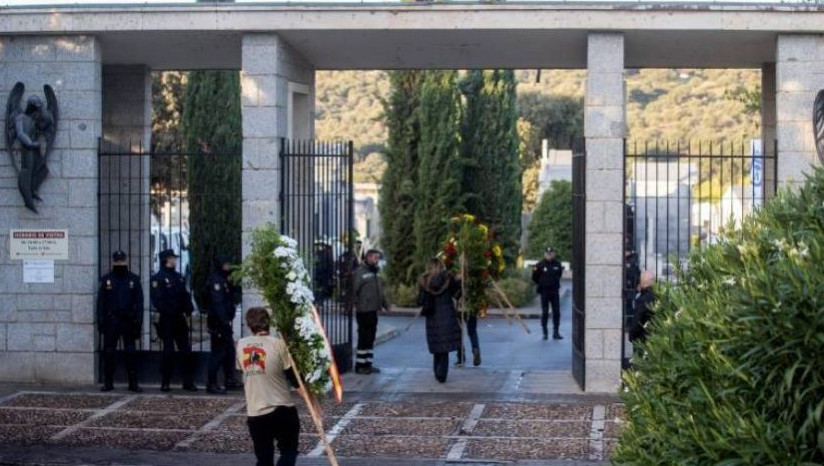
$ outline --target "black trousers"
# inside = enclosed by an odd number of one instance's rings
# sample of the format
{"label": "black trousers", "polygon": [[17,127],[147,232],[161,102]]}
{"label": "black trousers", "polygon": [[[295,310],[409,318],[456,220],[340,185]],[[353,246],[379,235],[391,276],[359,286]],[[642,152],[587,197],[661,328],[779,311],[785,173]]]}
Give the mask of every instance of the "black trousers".
{"label": "black trousers", "polygon": [[547,329],[549,310],[550,304],[552,308],[552,315],[554,332],[558,332],[560,323],[560,315],[559,290],[554,291],[546,291],[541,293],[541,310],[542,308],[541,325],[545,335],[548,331]]}
{"label": "black trousers", "polygon": [[[471,316],[466,318],[466,322],[465,323],[467,334],[470,340],[471,349],[479,349],[479,341],[477,329],[477,316]],[[465,357],[463,353],[463,347],[463,341],[458,351],[457,357],[459,362],[463,363],[465,361]]]}
{"label": "black trousers", "polygon": [[126,367],[129,383],[136,383],[138,364],[136,348],[136,339],[134,330],[130,322],[127,323],[117,318],[111,318],[104,324],[103,335],[103,370],[104,384],[108,386],[112,385],[115,372],[115,359],[118,342],[122,339],[125,356]]}
{"label": "black trousers", "polygon": [[210,332],[211,349],[210,353],[208,371],[208,384],[217,384],[219,370],[223,368],[225,382],[236,380],[235,373],[235,362],[236,354],[231,327],[224,327]]}
{"label": "black trousers", "polygon": [[295,466],[298,454],[300,423],[296,407],[288,407],[282,406],[277,408],[272,412],[264,415],[248,417],[247,422],[253,444],[258,466],[274,466],[274,442],[276,441],[280,456],[277,466]]}
{"label": "black trousers", "polygon": [[371,368],[373,364],[374,350],[374,344],[377,331],[378,319],[378,312],[357,312],[356,317],[358,328],[358,337],[355,369],[362,369]]}
{"label": "black trousers", "polygon": [[449,353],[433,353],[433,366],[435,378],[442,383],[446,381],[448,375],[449,363]]}
{"label": "black trousers", "polygon": [[160,336],[162,340],[163,352],[161,367],[162,384],[166,385],[170,383],[172,371],[173,371],[175,354],[175,346],[180,354],[180,358],[182,366],[183,384],[186,385],[193,383],[193,362],[191,350],[191,345],[188,322],[183,314],[174,315],[161,316],[159,324],[160,332]]}

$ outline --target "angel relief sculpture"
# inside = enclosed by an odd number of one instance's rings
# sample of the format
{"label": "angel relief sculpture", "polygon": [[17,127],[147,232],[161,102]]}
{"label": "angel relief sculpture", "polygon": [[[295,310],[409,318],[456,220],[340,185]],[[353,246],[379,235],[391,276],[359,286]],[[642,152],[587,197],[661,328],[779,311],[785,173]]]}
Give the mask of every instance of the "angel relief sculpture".
{"label": "angel relief sculpture", "polygon": [[[25,110],[21,108],[21,102],[26,88],[22,82],[17,82],[9,95],[6,113],[6,146],[11,158],[11,163],[18,175],[18,188],[28,209],[37,213],[35,201],[42,202],[39,196],[39,189],[49,172],[47,162],[56,136],[59,116],[57,101],[53,88],[48,85],[44,85],[45,103],[41,97],[34,95],[27,98]],[[20,144],[20,161],[19,166],[15,156],[15,144],[18,140]]]}

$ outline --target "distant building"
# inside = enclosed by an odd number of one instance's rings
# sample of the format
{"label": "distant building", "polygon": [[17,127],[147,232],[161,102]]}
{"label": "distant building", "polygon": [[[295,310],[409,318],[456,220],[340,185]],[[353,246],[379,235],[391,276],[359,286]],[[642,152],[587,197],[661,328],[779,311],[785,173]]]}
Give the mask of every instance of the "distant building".
{"label": "distant building", "polygon": [[354,183],[354,195],[355,227],[364,243],[364,247],[378,246],[380,241],[381,229],[380,216],[378,207],[379,201],[379,193],[380,185],[376,183]]}
{"label": "distant building", "polygon": [[544,139],[542,142],[542,155],[540,163],[540,170],[538,178],[538,198],[540,198],[546,190],[548,190],[552,182],[558,180],[572,181],[572,150],[564,150],[550,149],[548,140]]}

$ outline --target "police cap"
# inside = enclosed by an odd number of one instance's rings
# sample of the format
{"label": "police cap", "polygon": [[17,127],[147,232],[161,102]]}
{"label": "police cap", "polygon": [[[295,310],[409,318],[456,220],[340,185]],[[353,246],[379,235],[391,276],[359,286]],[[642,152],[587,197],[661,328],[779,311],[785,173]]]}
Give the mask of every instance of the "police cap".
{"label": "police cap", "polygon": [[120,250],[118,250],[112,253],[112,260],[116,262],[124,261],[127,259],[127,255],[124,251]]}

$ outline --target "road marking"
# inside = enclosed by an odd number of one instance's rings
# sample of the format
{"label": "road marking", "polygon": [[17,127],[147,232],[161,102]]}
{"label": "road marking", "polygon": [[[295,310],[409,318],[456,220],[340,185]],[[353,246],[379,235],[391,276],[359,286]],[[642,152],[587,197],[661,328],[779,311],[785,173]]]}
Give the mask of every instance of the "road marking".
{"label": "road marking", "polygon": [[467,417],[461,426],[459,434],[461,436],[452,446],[447,454],[447,459],[452,461],[461,459],[467,446],[468,441],[467,436],[471,435],[477,425],[479,420],[482,416],[485,408],[485,404],[475,404]]}
{"label": "road marking", "polygon": [[[335,439],[351,422],[362,411],[365,406],[365,403],[356,403],[326,434],[327,442],[331,444]],[[325,450],[325,444],[320,438],[312,451],[307,454],[308,457],[317,457],[322,455]]]}
{"label": "road marking", "polygon": [[590,450],[589,459],[595,461],[602,461],[604,456],[604,446],[603,437],[605,425],[605,405],[594,405],[592,411],[592,421],[590,435]]}
{"label": "road marking", "polygon": [[177,443],[173,449],[175,450],[188,448],[199,438],[204,434],[214,431],[220,424],[228,418],[238,413],[246,404],[243,400],[232,405],[193,433],[192,435]]}
{"label": "road marking", "polygon": [[50,441],[59,441],[76,431],[89,425],[94,421],[103,417],[119,409],[137,398],[137,396],[127,396],[120,400],[115,402],[100,410],[97,410],[92,416],[81,422],[65,429],[50,437]]}

